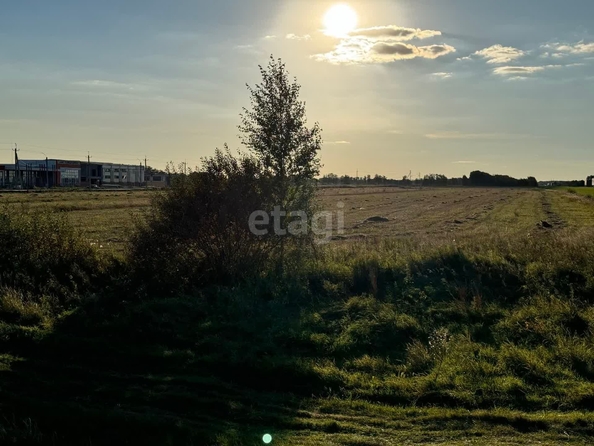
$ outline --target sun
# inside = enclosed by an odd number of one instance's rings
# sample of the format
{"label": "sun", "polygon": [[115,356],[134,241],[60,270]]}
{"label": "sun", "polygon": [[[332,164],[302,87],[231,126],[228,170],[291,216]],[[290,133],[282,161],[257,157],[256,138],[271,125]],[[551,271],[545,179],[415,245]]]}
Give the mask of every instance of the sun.
{"label": "sun", "polygon": [[357,14],[353,8],[345,4],[339,4],[331,7],[326,13],[323,20],[325,34],[336,37],[343,37],[356,28],[358,19]]}

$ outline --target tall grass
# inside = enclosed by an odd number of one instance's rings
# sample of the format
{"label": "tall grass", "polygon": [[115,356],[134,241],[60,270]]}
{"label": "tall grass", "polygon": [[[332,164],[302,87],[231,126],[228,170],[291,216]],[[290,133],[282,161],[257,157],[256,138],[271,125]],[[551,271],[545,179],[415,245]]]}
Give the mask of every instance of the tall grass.
{"label": "tall grass", "polygon": [[0,288],[16,290],[28,299],[37,299],[43,296],[50,296],[58,300],[60,304],[66,304],[70,300],[76,300],[91,289],[94,281],[103,272],[104,266],[96,252],[70,225],[63,214],[37,211],[32,213],[26,209],[3,208],[0,213]]}

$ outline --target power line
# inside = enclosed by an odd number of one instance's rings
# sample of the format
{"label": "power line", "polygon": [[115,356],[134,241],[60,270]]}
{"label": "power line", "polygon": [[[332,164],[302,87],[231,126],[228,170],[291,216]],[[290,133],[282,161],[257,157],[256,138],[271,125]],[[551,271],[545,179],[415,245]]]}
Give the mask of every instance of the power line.
{"label": "power line", "polygon": [[[50,150],[60,152],[65,152],[76,153],[81,154],[82,150],[76,149],[70,149],[51,147],[43,145],[31,144],[22,144],[21,142],[20,147],[22,148],[35,150],[36,149]],[[104,156],[102,155],[112,156],[116,157],[116,162],[120,161],[123,165],[127,161],[138,160],[138,158],[132,157],[123,157],[121,153],[107,152],[99,151],[101,152],[93,152],[97,155]],[[187,160],[181,161],[177,161],[173,159],[165,159],[151,158],[151,161],[166,164],[172,163],[177,164],[182,164],[187,167],[188,163]],[[200,161],[190,161],[190,164],[194,164],[196,166],[200,165]],[[11,149],[0,149],[1,150],[13,150]]]}
{"label": "power line", "polygon": [[[24,147],[36,149],[44,149],[48,150],[61,151],[81,153],[82,151],[77,149],[73,149],[55,148],[46,146],[42,146],[27,144],[21,144],[21,147]],[[121,159],[138,159],[131,157],[121,157],[121,153],[107,152],[102,151],[98,152],[93,153],[104,155],[112,155],[117,156]],[[159,159],[152,159],[156,161],[161,161],[168,162],[167,160]]]}

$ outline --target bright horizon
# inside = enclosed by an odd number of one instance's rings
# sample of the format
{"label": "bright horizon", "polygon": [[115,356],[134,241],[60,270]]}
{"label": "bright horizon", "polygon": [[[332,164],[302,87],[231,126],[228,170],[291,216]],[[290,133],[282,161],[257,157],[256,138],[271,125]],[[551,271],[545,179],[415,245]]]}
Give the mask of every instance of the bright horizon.
{"label": "bright horizon", "polygon": [[158,1],[101,2],[58,0],[54,2],[13,2],[3,7],[0,26],[0,68],[0,163],[13,163],[12,147],[18,142],[21,159],[59,158],[84,160],[88,151],[95,160],[136,164],[146,156],[151,167],[162,168],[169,161],[194,165],[227,142],[232,149],[241,148],[237,134],[241,108],[250,104],[245,84],[258,83],[258,65],[266,65],[271,54],[282,59],[301,85],[309,122],[318,121],[323,130],[322,174],[361,176],[378,174],[393,178],[434,172],[456,178],[475,170],[518,177],[535,176],[539,181],[581,179],[594,173],[594,87],[594,6],[589,0],[551,1],[423,0],[319,2],[261,0],[206,2],[174,1],[166,6]]}

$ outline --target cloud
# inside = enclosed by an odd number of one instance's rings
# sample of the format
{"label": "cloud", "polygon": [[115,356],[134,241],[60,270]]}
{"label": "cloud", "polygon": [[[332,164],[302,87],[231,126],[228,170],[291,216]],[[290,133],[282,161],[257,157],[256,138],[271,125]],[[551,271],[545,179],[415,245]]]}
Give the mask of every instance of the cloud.
{"label": "cloud", "polygon": [[264,36],[264,40],[265,39],[269,40],[276,39],[277,36],[275,35],[268,35]]}
{"label": "cloud", "polygon": [[444,79],[451,78],[453,74],[454,73],[448,72],[435,72],[437,73],[432,73],[432,77],[433,76],[437,78]]}
{"label": "cloud", "polygon": [[371,48],[371,51],[377,53],[377,54],[401,56],[402,58],[406,58],[407,56],[414,55],[416,46],[400,43],[393,44],[383,43],[378,43]]}
{"label": "cloud", "polygon": [[588,43],[583,42],[585,41],[581,41],[574,44],[558,43],[554,43],[543,45],[542,48],[555,50],[558,58],[565,54],[581,55],[594,53],[594,42]]}
{"label": "cloud", "polygon": [[72,85],[78,86],[95,88],[100,89],[139,90],[146,90],[146,86],[138,84],[117,82],[105,80],[99,80],[96,79],[92,80],[85,80],[72,82]]}
{"label": "cloud", "polygon": [[312,37],[308,34],[301,36],[290,33],[286,35],[286,39],[293,40],[310,40],[311,38]]}
{"label": "cloud", "polygon": [[448,131],[444,132],[441,132],[426,134],[425,137],[431,139],[498,139],[499,135],[494,133],[464,133],[457,131]]}
{"label": "cloud", "polygon": [[351,144],[350,141],[340,140],[338,141],[333,141],[325,142],[325,144],[336,145],[346,145]]}
{"label": "cloud", "polygon": [[434,59],[452,52],[455,52],[455,48],[444,44],[418,47],[413,45],[401,43],[390,44],[388,43],[380,43],[375,45],[371,48],[371,52],[381,56],[388,56],[382,60],[382,62],[390,62],[394,60],[421,58]]}
{"label": "cloud", "polygon": [[341,40],[336,46],[334,50],[327,53],[319,54],[312,56],[315,60],[328,62],[334,64],[373,64],[390,63],[399,60],[415,59],[416,58],[434,59],[456,51],[454,47],[445,44],[425,46],[418,47],[409,43],[376,41],[360,37],[349,37]]}
{"label": "cloud", "polygon": [[416,28],[407,28],[394,25],[355,29],[347,36],[340,39],[332,51],[310,56],[315,60],[327,62],[334,64],[377,64],[390,63],[395,61],[419,58],[434,59],[456,51],[455,48],[445,43],[421,46],[409,42],[414,39],[426,39],[442,35],[441,31],[433,30],[424,30]]}
{"label": "cloud", "polygon": [[477,164],[477,162],[475,161],[466,160],[462,160],[460,161],[453,161],[452,164]]}
{"label": "cloud", "polygon": [[513,47],[505,47],[499,44],[478,51],[473,54],[488,60],[487,63],[492,64],[497,64],[508,63],[523,57],[526,53],[523,51]]}
{"label": "cloud", "polygon": [[547,65],[545,66],[510,66],[498,67],[493,70],[494,74],[505,76],[518,76],[529,75],[543,71],[549,69],[557,68],[561,68],[563,65]]}
{"label": "cloud", "polygon": [[350,36],[363,37],[371,39],[390,40],[400,40],[402,41],[416,39],[424,39],[437,36],[442,36],[440,31],[399,27],[394,25],[389,25],[387,26],[379,26],[368,28],[363,28],[355,30],[349,33]]}
{"label": "cloud", "polygon": [[465,133],[457,131],[447,131],[445,132],[441,132],[426,134],[425,137],[431,139],[461,140],[476,140],[480,139],[485,140],[494,140],[523,138],[529,138],[531,135],[513,135],[501,133]]}
{"label": "cloud", "polygon": [[256,55],[262,54],[261,50],[256,48],[254,45],[248,44],[244,44],[242,45],[236,45],[234,48],[236,51],[247,54]]}

